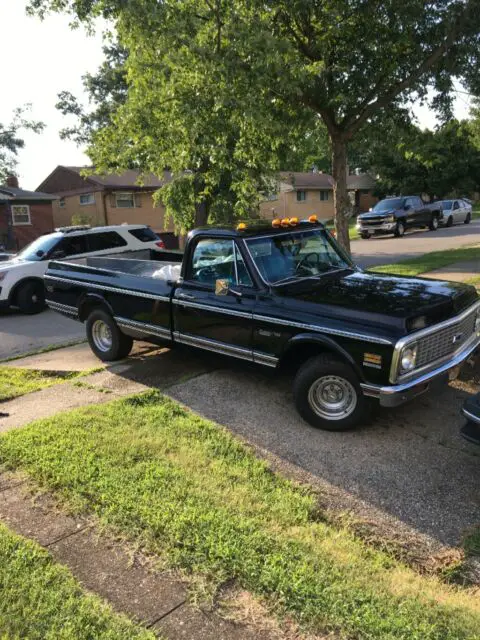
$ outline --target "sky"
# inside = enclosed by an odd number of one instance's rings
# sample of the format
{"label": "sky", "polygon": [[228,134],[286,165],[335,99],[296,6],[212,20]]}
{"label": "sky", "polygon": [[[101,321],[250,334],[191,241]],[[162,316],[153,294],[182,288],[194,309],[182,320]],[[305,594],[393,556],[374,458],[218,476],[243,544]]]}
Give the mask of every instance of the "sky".
{"label": "sky", "polygon": [[[21,135],[25,141],[25,148],[19,152],[17,171],[21,188],[35,190],[57,165],[89,165],[89,159],[73,142],[60,140],[59,131],[69,122],[55,107],[59,91],[66,90],[81,98],[84,94],[81,78],[86,72],[95,72],[102,62],[102,34],[88,35],[82,27],[71,31],[68,16],[56,14],[49,16],[42,22],[39,18],[27,16],[25,12],[26,0],[0,0],[0,59],[2,63],[2,77],[0,81],[0,121],[4,124],[9,122],[14,109],[28,103],[32,104],[31,117],[46,124],[45,130],[40,134],[26,133]],[[434,126],[436,121],[433,113],[425,106],[418,106],[414,110],[422,128]],[[455,107],[455,114],[459,119],[468,117],[469,100],[467,95],[458,94]]]}

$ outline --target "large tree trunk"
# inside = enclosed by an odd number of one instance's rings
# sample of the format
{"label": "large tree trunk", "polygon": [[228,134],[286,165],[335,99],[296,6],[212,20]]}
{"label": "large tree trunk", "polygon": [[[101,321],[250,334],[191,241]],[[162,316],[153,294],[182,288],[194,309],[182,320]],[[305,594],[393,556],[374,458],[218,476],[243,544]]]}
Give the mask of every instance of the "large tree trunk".
{"label": "large tree trunk", "polygon": [[208,219],[208,207],[205,198],[196,204],[195,209],[195,228],[207,225]]}
{"label": "large tree trunk", "polygon": [[350,254],[349,223],[349,218],[351,206],[348,195],[347,184],[347,144],[345,138],[340,134],[331,134],[330,136],[332,147],[332,172],[334,181],[333,190],[334,195],[335,225],[337,240],[342,247]]}

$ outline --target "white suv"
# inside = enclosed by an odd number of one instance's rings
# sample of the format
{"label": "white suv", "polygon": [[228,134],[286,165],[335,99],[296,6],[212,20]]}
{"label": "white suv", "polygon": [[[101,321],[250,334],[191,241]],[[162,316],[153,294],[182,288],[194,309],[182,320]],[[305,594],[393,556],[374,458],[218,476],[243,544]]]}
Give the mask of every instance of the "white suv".
{"label": "white suv", "polygon": [[97,255],[117,254],[124,251],[150,250],[161,251],[165,249],[164,241],[147,225],[131,225],[123,224],[101,227],[76,226],[59,228],[52,233],[41,236],[27,246],[10,260],[0,262],[0,307],[17,306],[22,312],[30,314],[37,313],[44,308],[45,302],[43,277],[47,269],[49,260]]}

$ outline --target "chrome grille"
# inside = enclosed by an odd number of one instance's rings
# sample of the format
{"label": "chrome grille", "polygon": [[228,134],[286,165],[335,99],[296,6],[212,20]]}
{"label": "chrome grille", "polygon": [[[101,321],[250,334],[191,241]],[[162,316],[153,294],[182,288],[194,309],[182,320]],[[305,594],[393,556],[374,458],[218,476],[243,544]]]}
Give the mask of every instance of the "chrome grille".
{"label": "chrome grille", "polygon": [[417,357],[416,364],[417,368],[423,366],[439,359],[453,354],[466,342],[472,337],[475,329],[476,310],[474,310],[462,320],[456,323],[432,333],[420,339],[417,344]]}
{"label": "chrome grille", "polygon": [[376,218],[360,219],[362,227],[363,226],[370,226],[382,224],[386,221],[385,217],[380,217]]}

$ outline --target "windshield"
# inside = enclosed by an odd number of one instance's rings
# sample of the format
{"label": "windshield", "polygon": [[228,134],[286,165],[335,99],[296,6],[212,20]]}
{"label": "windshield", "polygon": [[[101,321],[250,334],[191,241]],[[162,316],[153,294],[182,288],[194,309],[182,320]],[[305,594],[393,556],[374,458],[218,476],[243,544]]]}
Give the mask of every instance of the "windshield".
{"label": "windshield", "polygon": [[[59,241],[63,237],[61,233],[57,233],[53,234],[49,234],[38,238],[24,248],[17,256],[18,259],[29,261],[39,261],[43,259]],[[42,255],[37,255],[38,251],[43,251]]]}
{"label": "windshield", "polygon": [[265,281],[274,284],[286,281],[319,276],[329,271],[341,268],[354,268],[348,257],[343,255],[337,247],[331,237],[325,230],[316,229],[302,232],[294,231],[266,237],[246,240],[246,244],[259,272]]}
{"label": "windshield", "polygon": [[445,209],[451,209],[453,206],[453,201],[451,200],[446,200],[442,202],[442,207]]}
{"label": "windshield", "polygon": [[388,199],[380,201],[373,207],[372,211],[386,211],[395,209],[402,209],[404,205],[404,198],[393,198],[392,199]]}

